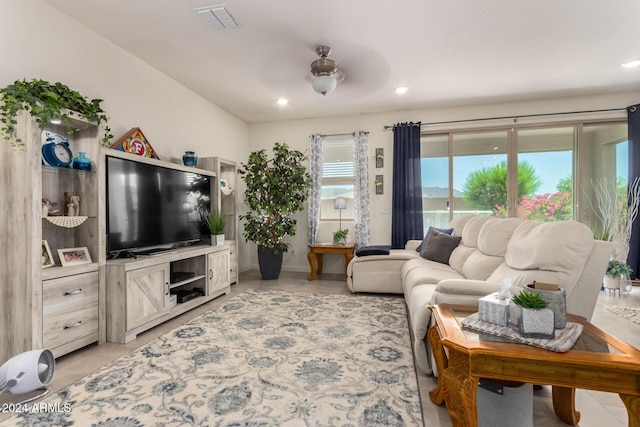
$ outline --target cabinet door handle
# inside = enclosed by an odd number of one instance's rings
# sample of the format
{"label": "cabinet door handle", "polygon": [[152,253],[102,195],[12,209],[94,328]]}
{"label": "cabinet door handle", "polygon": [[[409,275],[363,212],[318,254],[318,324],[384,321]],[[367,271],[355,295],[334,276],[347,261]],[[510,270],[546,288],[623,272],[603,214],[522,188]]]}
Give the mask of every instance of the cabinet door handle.
{"label": "cabinet door handle", "polygon": [[166,291],[165,295],[169,295],[170,291],[170,283],[166,282]]}
{"label": "cabinet door handle", "polygon": [[78,321],[77,323],[70,325],[65,325],[63,329],[65,330],[74,328],[78,327],[82,325],[82,321]]}
{"label": "cabinet door handle", "polygon": [[79,289],[69,292],[64,292],[64,294],[62,295],[67,296],[74,295],[82,293],[82,289],[80,287]]}
{"label": "cabinet door handle", "polygon": [[209,271],[209,278],[210,280],[213,279],[213,271],[211,268]]}

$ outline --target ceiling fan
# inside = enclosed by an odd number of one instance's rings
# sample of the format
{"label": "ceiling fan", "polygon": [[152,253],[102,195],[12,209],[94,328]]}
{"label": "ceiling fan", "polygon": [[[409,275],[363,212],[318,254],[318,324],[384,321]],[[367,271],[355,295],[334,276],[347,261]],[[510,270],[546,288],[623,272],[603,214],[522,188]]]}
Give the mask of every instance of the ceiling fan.
{"label": "ceiling fan", "polygon": [[311,63],[311,72],[313,76],[311,83],[315,92],[325,95],[334,91],[338,83],[342,82],[345,78],[345,74],[337,68],[337,62],[327,57],[331,54],[331,48],[327,46],[317,46],[316,53],[321,57]]}

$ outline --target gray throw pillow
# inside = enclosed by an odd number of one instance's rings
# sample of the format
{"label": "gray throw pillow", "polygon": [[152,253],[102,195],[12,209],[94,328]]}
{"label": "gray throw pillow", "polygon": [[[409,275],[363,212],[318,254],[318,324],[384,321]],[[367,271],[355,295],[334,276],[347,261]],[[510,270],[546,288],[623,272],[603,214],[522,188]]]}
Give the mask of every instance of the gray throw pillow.
{"label": "gray throw pillow", "polygon": [[423,248],[427,245],[431,230],[435,229],[437,231],[451,235],[453,231],[453,228],[441,228],[430,226],[425,234],[423,240],[420,244],[416,249],[417,252],[421,252]]}
{"label": "gray throw pillow", "polygon": [[445,233],[432,229],[426,246],[420,253],[423,258],[445,264],[449,264],[449,259],[452,252],[458,245],[461,240],[461,236],[451,236]]}

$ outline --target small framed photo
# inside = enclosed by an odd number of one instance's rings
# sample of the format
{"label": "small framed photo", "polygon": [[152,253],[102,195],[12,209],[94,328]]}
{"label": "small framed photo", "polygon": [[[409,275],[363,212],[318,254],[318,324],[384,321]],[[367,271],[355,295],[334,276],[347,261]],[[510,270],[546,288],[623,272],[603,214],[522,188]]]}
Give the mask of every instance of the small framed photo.
{"label": "small framed photo", "polygon": [[42,248],[41,263],[41,267],[44,268],[50,267],[55,265],[53,259],[52,254],[47,241],[46,240],[42,240]]}
{"label": "small framed photo", "polygon": [[92,263],[92,261],[87,247],[78,247],[76,248],[72,248],[58,249],[58,252],[61,264],[64,267],[68,266],[72,266]]}

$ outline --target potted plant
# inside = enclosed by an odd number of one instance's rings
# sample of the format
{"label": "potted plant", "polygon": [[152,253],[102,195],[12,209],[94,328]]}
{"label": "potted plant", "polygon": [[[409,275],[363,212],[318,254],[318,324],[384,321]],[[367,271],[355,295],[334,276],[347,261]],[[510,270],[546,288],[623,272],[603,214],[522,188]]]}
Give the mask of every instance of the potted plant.
{"label": "potted plant", "polygon": [[632,273],[632,269],[627,263],[614,259],[609,261],[605,276],[604,281],[605,288],[609,289],[616,290],[622,289],[621,284],[622,279],[628,276]]}
{"label": "potted plant", "polygon": [[0,121],[3,125],[0,129],[3,138],[11,142],[14,147],[20,149],[24,143],[19,139],[15,138],[15,126],[17,122],[17,116],[20,111],[28,111],[36,121],[41,129],[45,129],[53,120],[66,126],[68,132],[72,133],[75,129],[71,126],[73,117],[78,116],[103,126],[104,136],[102,142],[104,146],[108,145],[109,140],[113,137],[107,124],[109,118],[101,107],[101,99],[88,100],[79,93],[59,82],[53,83],[38,79],[27,80],[23,79],[0,89]]}
{"label": "potted plant", "polygon": [[349,233],[349,229],[339,229],[333,233],[333,244],[336,245],[345,245],[346,243],[346,239]]}
{"label": "potted plant", "polygon": [[549,303],[541,294],[527,291],[523,289],[520,293],[512,296],[513,307],[510,307],[510,324],[517,324],[519,332],[525,337],[538,338],[553,338],[555,335],[554,316],[554,312],[548,307]]}
{"label": "potted plant", "polygon": [[224,213],[212,210],[204,217],[204,221],[209,232],[211,236],[211,245],[216,245],[218,246],[224,244],[225,238],[224,232],[226,221],[226,216]]}
{"label": "potted plant", "polygon": [[592,183],[593,191],[595,198],[595,204],[588,198],[595,217],[592,221],[592,228],[596,238],[614,243],[612,258],[604,278],[604,286],[608,289],[619,289],[622,294],[631,291],[625,286],[621,286],[620,276],[626,277],[632,273],[631,267],[627,263],[633,224],[640,210],[640,178],[636,177],[626,185],[620,177],[612,182],[602,178]]}
{"label": "potted plant", "polygon": [[302,152],[290,149],[287,144],[275,142],[273,149],[273,156],[269,157],[266,149],[252,152],[246,164],[242,163],[238,172],[246,185],[245,202],[249,209],[247,213],[239,217],[244,223],[243,235],[247,241],[255,242],[258,246],[258,259],[263,280],[278,279],[281,270],[283,253],[288,250],[289,244],[284,241],[284,237],[295,235],[297,222],[293,214],[303,210],[303,204],[307,198],[311,182],[311,177],[303,164],[307,157]]}

